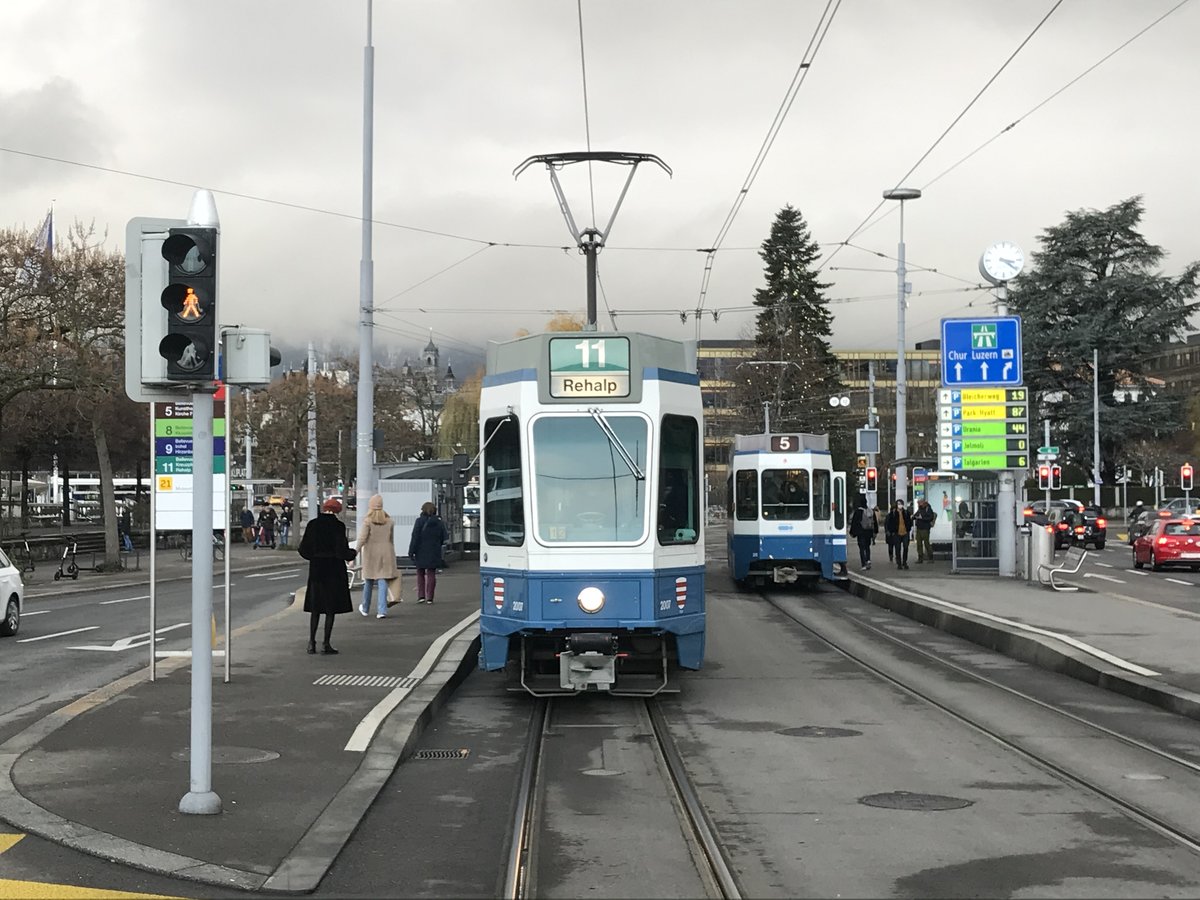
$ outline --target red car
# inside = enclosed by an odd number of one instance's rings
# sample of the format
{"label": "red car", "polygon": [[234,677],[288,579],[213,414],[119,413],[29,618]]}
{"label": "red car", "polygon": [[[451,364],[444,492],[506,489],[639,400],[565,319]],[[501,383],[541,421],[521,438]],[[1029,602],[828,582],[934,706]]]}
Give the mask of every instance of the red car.
{"label": "red car", "polygon": [[1168,565],[1188,566],[1194,571],[1200,571],[1200,520],[1188,518],[1164,518],[1160,517],[1151,522],[1149,530],[1135,539],[1133,546],[1133,565],[1139,569],[1148,564],[1156,571]]}

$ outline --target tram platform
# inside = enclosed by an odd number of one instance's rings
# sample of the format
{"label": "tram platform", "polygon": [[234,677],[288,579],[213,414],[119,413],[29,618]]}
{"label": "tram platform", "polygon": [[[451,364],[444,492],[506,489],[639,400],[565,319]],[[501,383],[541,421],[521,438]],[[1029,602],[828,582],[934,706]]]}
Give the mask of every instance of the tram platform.
{"label": "tram platform", "polygon": [[1083,570],[1064,581],[1079,590],[1061,593],[1023,579],[951,574],[946,560],[918,564],[911,553],[907,570],[898,569],[877,551],[872,569],[863,571],[855,559],[850,566],[849,591],[877,605],[1008,655],[1088,682],[1192,718],[1200,719],[1200,658],[1195,649],[1200,642],[1200,580],[1165,577],[1129,569],[1129,550],[1124,544],[1114,542],[1104,551],[1091,551]]}
{"label": "tram platform", "polygon": [[[307,654],[308,614],[303,612],[303,587],[285,609],[233,630],[230,682],[224,683],[221,657],[213,658],[211,790],[220,797],[221,811],[213,815],[183,815],[177,807],[190,788],[190,659],[177,657],[160,660],[155,682],[141,669],[40,719],[0,745],[0,815],[12,829],[137,868],[229,889],[292,893],[314,890],[401,759],[411,752],[434,713],[461,679],[475,667],[478,648],[478,565],[464,559],[439,574],[436,604],[416,604],[411,573],[403,575],[404,602],[391,607],[385,619],[351,613],[338,616],[332,636],[338,655]],[[235,574],[278,563],[274,553],[246,551],[231,558]],[[165,561],[160,579],[185,577],[181,564]],[[97,581],[83,577],[65,590],[93,590]]]}

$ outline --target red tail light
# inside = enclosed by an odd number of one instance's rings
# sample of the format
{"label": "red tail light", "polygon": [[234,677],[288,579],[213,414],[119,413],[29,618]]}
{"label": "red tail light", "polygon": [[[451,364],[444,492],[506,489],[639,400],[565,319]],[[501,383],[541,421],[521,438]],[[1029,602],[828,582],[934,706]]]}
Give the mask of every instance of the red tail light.
{"label": "red tail light", "polygon": [[1085,526],[1075,526],[1074,531],[1077,534],[1085,534]]}
{"label": "red tail light", "polygon": [[1034,515],[1034,511],[1030,508],[1023,509],[1023,516],[1028,517]]}
{"label": "red tail light", "polygon": [[1166,545],[1168,542],[1167,538],[1160,536],[1156,542],[1160,545]]}
{"label": "red tail light", "polygon": [[1062,530],[1064,531],[1068,530],[1069,526],[1066,522],[1061,522],[1057,524],[1058,530]]}
{"label": "red tail light", "polygon": [[1096,521],[1096,527],[1101,528],[1106,528],[1107,522],[1105,518],[1099,517]]}

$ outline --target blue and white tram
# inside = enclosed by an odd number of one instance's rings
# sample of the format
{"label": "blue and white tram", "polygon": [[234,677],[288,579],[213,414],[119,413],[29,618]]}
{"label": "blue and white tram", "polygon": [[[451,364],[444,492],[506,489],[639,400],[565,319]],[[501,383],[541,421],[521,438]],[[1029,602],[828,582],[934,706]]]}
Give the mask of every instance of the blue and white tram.
{"label": "blue and white tram", "polygon": [[736,435],[727,492],[727,544],[731,576],[740,583],[792,583],[802,578],[846,579],[847,539],[846,473],[833,471],[827,435],[793,434]]}
{"label": "blue and white tram", "polygon": [[655,693],[667,686],[672,666],[698,670],[703,662],[705,635],[704,509],[702,491],[702,405],[694,345],[633,333],[576,332],[534,335],[489,346],[480,403],[481,567],[481,667],[487,670],[508,669],[531,694],[592,692]]}

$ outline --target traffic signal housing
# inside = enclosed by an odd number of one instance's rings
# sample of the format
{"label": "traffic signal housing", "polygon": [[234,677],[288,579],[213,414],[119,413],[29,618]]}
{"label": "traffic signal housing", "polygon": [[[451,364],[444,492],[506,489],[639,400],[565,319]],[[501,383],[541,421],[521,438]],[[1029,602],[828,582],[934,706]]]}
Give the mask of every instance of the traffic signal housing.
{"label": "traffic signal housing", "polygon": [[1185,491],[1191,491],[1193,488],[1193,466],[1189,463],[1184,463],[1180,469],[1180,479],[1181,489]]}
{"label": "traffic signal housing", "polygon": [[170,228],[161,252],[168,265],[167,284],[161,295],[161,304],[167,313],[166,333],[159,343],[159,354],[167,361],[167,380],[173,382],[213,382],[217,376],[218,336],[217,311],[218,232],[215,227],[187,226]]}
{"label": "traffic signal housing", "polygon": [[1049,490],[1051,485],[1050,482],[1050,465],[1040,465],[1038,468],[1038,474],[1039,490]]}
{"label": "traffic signal housing", "polygon": [[874,492],[878,490],[877,478],[878,474],[876,467],[867,467],[865,475],[865,488],[867,492]]}
{"label": "traffic signal housing", "polygon": [[1050,489],[1055,490],[1061,489],[1062,485],[1062,466],[1055,464],[1050,467]]}

